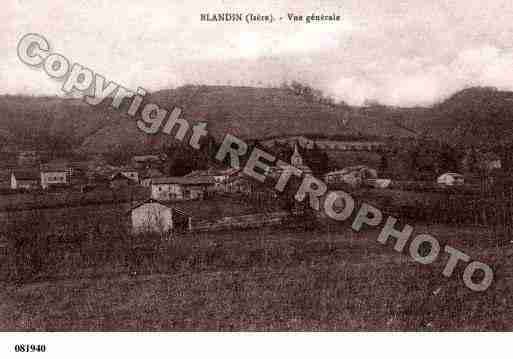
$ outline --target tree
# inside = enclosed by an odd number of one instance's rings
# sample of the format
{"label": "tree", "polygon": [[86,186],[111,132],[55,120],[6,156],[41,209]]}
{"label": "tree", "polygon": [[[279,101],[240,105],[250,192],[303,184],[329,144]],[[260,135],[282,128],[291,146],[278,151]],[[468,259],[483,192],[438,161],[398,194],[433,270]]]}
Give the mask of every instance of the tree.
{"label": "tree", "polygon": [[321,176],[325,174],[330,171],[330,161],[329,157],[326,152],[318,147],[315,142],[312,149],[306,150],[302,156],[305,163],[312,171],[314,176]]}
{"label": "tree", "polygon": [[462,165],[463,169],[467,172],[473,173],[477,170],[478,166],[478,157],[477,152],[474,146],[473,146],[468,150],[467,150],[465,155],[462,161]]}
{"label": "tree", "polygon": [[439,151],[438,158],[438,164],[439,169],[442,173],[450,171],[459,171],[459,163],[455,149],[451,148],[451,146],[443,142]]}
{"label": "tree", "polygon": [[385,151],[380,151],[381,158],[380,156],[379,172],[380,176],[385,173],[387,173],[389,165],[388,163],[387,152]]}

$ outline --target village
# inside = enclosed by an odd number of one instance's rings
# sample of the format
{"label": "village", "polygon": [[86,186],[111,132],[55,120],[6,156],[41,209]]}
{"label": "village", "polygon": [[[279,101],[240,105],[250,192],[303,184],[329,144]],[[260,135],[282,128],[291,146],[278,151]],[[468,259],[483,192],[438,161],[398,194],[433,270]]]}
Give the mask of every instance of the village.
{"label": "village", "polygon": [[[290,215],[283,209],[287,207],[274,191],[247,176],[240,170],[220,166],[203,170],[195,170],[183,176],[165,176],[160,170],[167,157],[162,154],[138,155],[132,157],[130,162],[122,166],[109,165],[105,160],[95,158],[89,161],[75,162],[59,159],[43,163],[38,163],[36,151],[20,152],[17,168],[10,170],[9,183],[4,183],[4,196],[10,196],[36,194],[43,196],[53,194],[68,194],[67,198],[74,194],[82,194],[82,199],[96,195],[106,197],[110,193],[119,195],[119,202],[130,205],[130,224],[132,233],[150,232],[164,234],[177,233],[189,231],[201,231],[276,225]],[[290,161],[307,173],[312,172],[303,162],[296,143]],[[61,207],[82,205],[79,203],[68,203],[64,201],[57,205]],[[25,209],[32,209],[29,204]]]}
{"label": "village", "polygon": [[[98,198],[92,203],[101,204],[104,199],[111,196],[114,201],[129,207],[127,222],[132,233],[153,232],[167,235],[193,231],[209,231],[279,225],[298,216],[308,214],[306,203],[298,203],[291,198],[286,198],[269,186],[258,182],[246,175],[243,171],[220,165],[202,170],[195,170],[182,176],[163,175],[163,165],[167,159],[166,153],[158,153],[132,156],[129,162],[119,166],[109,164],[100,154],[84,161],[72,161],[65,159],[52,159],[43,163],[37,151],[19,151],[16,166],[2,172],[4,180],[1,188],[5,198],[18,195],[39,194],[44,202],[45,194],[68,194],[67,199],[55,204],[61,207],[86,205],[85,198]],[[493,185],[496,178],[492,173],[500,172],[502,166],[499,156],[485,155],[479,164],[483,169],[479,179],[453,171],[442,173],[430,181],[408,180],[397,178],[383,167],[387,143],[373,140],[347,141],[328,139],[314,139],[303,136],[287,136],[262,140],[259,145],[269,149],[276,148],[289,163],[305,174],[314,173],[302,156],[311,152],[322,155],[310,160],[311,165],[318,167],[319,163],[328,161],[325,153],[329,152],[337,158],[342,157],[347,153],[381,154],[381,159],[373,164],[366,161],[362,163],[347,161],[348,166],[332,167],[315,168],[315,175],[326,183],[329,189],[342,189],[354,192],[366,189],[366,198],[382,200],[381,196],[392,193],[395,197],[385,200],[387,208],[406,216],[423,211],[417,200],[402,207],[396,193],[434,192],[458,194],[468,192],[479,193]],[[276,178],[280,174],[281,168],[271,167],[266,175]],[[23,208],[27,210],[38,206],[27,203]],[[451,204],[437,204],[447,210]],[[68,200],[74,196],[79,199],[72,203]],[[15,205],[3,210],[17,209]],[[46,208],[52,206],[46,199]],[[427,212],[434,212],[431,207]]]}

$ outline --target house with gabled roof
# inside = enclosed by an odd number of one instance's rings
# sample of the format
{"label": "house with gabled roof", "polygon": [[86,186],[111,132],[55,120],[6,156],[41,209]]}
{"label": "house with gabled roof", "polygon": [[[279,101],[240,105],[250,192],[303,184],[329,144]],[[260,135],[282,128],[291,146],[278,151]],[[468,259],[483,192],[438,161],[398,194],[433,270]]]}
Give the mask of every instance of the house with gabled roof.
{"label": "house with gabled roof", "polygon": [[142,233],[151,233],[168,234],[173,231],[181,232],[191,230],[191,216],[173,205],[153,199],[149,199],[136,205],[129,210],[132,228],[132,232],[135,234]]}
{"label": "house with gabled roof", "polygon": [[16,169],[11,172],[11,177],[10,181],[11,185],[11,189],[23,189],[27,190],[38,189],[40,186],[40,176],[39,172],[33,170],[23,169]]}
{"label": "house with gabled roof", "polygon": [[229,179],[237,175],[241,170],[239,169],[228,168],[226,169],[217,169],[211,168],[206,170],[200,170],[194,171],[184,176],[184,177],[189,178],[206,178],[210,177],[212,179],[215,189],[219,189],[224,188]]}

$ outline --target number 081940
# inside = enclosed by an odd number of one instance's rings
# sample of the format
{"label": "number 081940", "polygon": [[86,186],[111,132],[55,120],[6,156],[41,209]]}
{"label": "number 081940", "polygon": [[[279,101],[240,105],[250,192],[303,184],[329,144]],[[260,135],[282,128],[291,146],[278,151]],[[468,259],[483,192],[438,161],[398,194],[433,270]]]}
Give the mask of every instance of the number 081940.
{"label": "number 081940", "polygon": [[46,350],[46,345],[42,344],[43,345],[27,344],[16,344],[14,348],[15,350],[15,352],[45,352]]}

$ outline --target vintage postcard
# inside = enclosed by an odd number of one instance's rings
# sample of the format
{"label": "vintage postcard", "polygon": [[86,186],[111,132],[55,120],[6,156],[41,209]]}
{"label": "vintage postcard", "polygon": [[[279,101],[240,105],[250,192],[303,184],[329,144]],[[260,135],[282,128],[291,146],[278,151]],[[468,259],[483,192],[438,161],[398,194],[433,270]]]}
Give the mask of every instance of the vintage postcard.
{"label": "vintage postcard", "polygon": [[[6,0],[0,14],[0,329],[4,331],[198,332],[339,331],[508,331],[512,329],[513,239],[513,3],[505,1],[352,1],[120,1]],[[11,352],[43,352],[48,349],[44,342],[13,342]]]}

